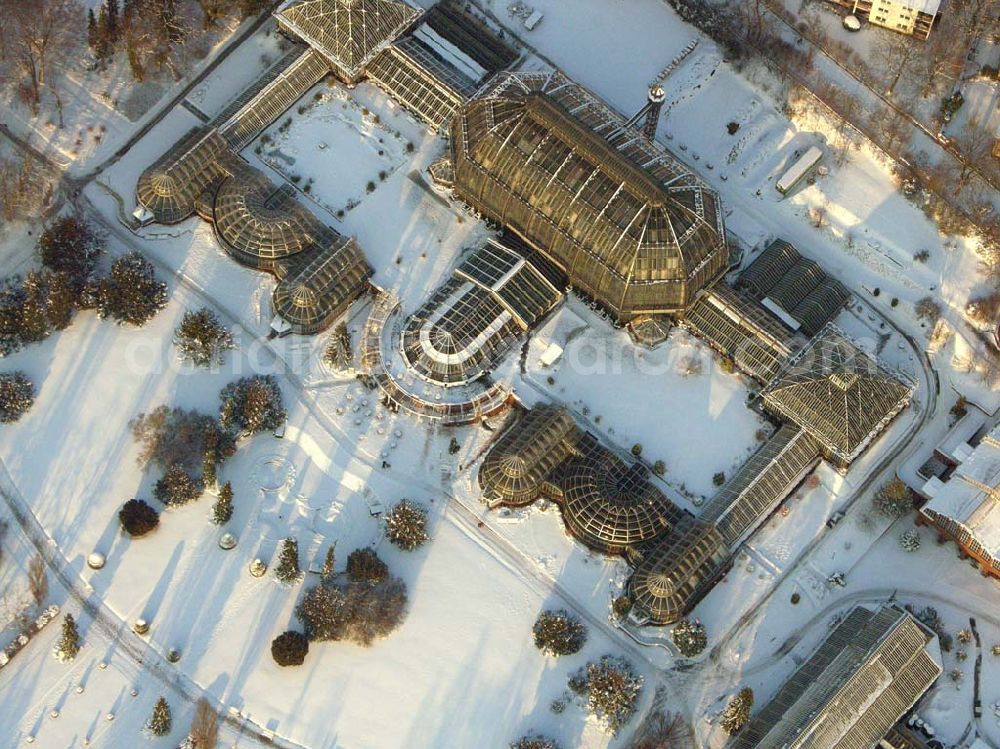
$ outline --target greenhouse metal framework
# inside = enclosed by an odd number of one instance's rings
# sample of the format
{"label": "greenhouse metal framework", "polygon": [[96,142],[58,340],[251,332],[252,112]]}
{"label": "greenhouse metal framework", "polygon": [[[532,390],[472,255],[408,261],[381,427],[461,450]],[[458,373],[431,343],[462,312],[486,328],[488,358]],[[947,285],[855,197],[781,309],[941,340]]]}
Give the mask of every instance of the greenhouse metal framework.
{"label": "greenhouse metal framework", "polygon": [[802,257],[796,248],[780,238],[771,243],[740,275],[736,286],[780,315],[809,338],[815,335],[849,302],[850,294],[841,283],[831,278],[813,261]]}
{"label": "greenhouse metal framework", "polygon": [[514,63],[518,56],[498,35],[454,0],[443,0],[425,13],[399,0],[305,0],[282,8],[276,14],[279,26],[286,34],[302,41],[323,57],[338,78],[351,86],[366,78],[381,88],[392,98],[435,130],[444,130],[456,110],[473,95],[490,76]]}
{"label": "greenhouse metal framework", "polygon": [[383,404],[391,410],[403,409],[420,418],[425,418],[449,426],[473,423],[497,414],[509,407],[512,393],[500,383],[484,383],[480,381],[450,388],[438,387],[418,377],[408,368],[400,355],[397,347],[401,337],[401,323],[397,326],[400,310],[400,300],[392,294],[379,290],[371,312],[365,323],[361,346],[360,358],[361,370],[367,380],[380,391]]}
{"label": "greenhouse metal framework", "polygon": [[763,307],[723,282],[719,282],[701,295],[686,316],[685,323],[688,328],[741,370],[763,385],[770,382],[777,373],[781,365],[798,345],[791,332]]}
{"label": "greenhouse metal framework", "polygon": [[515,428],[507,429],[491,449],[480,465],[478,479],[486,501],[491,506],[522,507],[544,497],[552,497],[560,491],[548,481],[557,467],[576,452],[581,433],[569,412],[561,408],[543,405],[530,410]]}
{"label": "greenhouse metal framework", "polygon": [[367,76],[433,127],[442,128],[459,105],[490,75],[517,60],[517,54],[454,0],[446,0],[426,13],[399,0],[305,0],[282,7],[275,13],[280,28],[307,46],[298,45],[255,81],[206,126],[193,129],[141,175],[136,188],[136,201],[156,222],[174,225],[196,214],[213,223],[219,243],[237,261],[280,277],[272,303],[281,332],[313,333],[332,323],[366,287],[371,271],[355,241],[344,238],[322,222],[298,200],[296,189],[288,184],[274,185],[264,173],[244,161],[238,154],[330,72],[350,85]]}
{"label": "greenhouse metal framework", "polygon": [[854,608],[823,642],[813,654],[760,710],[731,742],[732,749],[856,749],[875,746],[889,730],[917,701],[941,674],[940,655],[934,637],[907,612],[895,606],[887,605],[874,611],[861,606]]}
{"label": "greenhouse metal framework", "polygon": [[830,322],[805,348],[794,355],[762,394],[764,408],[779,418],[798,425],[817,441],[826,457],[843,469],[862,452],[911,400],[916,385],[902,374],[890,374],[871,356],[857,347]]}
{"label": "greenhouse metal framework", "polygon": [[585,433],[577,447],[576,454],[558,467],[553,478],[560,490],[555,499],[561,507],[564,522],[572,534],[589,548],[608,554],[624,554],[627,550],[670,532],[685,514],[648,481],[648,471],[641,463],[627,463],[598,442],[591,434]]}
{"label": "greenhouse metal framework", "polygon": [[729,566],[730,552],[715,525],[686,516],[671,533],[640,555],[634,571],[628,581],[627,594],[632,602],[632,618],[642,623],[666,624],[676,622],[686,615],[696,601],[705,595]]}
{"label": "greenhouse metal framework", "polygon": [[531,328],[558,303],[562,295],[531,263],[514,251],[491,239],[486,245],[478,249],[455,270],[454,275],[407,321],[402,334],[401,351],[408,365],[419,377],[446,387],[470,382],[486,374],[510,349],[516,339]]}
{"label": "greenhouse metal framework", "polygon": [[491,506],[523,506],[543,497],[559,505],[568,531],[589,548],[608,554],[621,555],[670,531],[687,514],[672,503],[650,482],[647,469],[638,462],[627,462],[597,440],[595,436],[579,429],[565,408],[539,405],[506,431],[492,447],[481,465],[479,479],[484,496]]}
{"label": "greenhouse metal framework", "polygon": [[644,137],[593,94],[558,73],[506,73],[461,108],[451,120],[451,140],[455,195],[481,214],[513,232],[565,272],[573,286],[605,307],[620,323],[648,313],[684,314],[699,291],[717,281],[729,263],[721,208],[716,194],[664,149]]}
{"label": "greenhouse metal framework", "polygon": [[741,543],[763,518],[767,518],[788,494],[820,460],[821,452],[819,443],[802,429],[792,424],[784,424],[759,450],[752,455],[714,497],[701,515],[702,519],[715,524],[727,546],[734,547]]}

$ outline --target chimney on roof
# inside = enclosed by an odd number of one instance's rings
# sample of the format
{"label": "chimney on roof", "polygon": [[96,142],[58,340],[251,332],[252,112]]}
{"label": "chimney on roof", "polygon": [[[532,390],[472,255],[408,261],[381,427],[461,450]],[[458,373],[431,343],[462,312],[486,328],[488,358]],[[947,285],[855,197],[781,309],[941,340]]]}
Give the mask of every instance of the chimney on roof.
{"label": "chimney on roof", "polygon": [[642,130],[644,136],[651,141],[655,139],[655,137],[662,108],[665,98],[665,92],[662,86],[658,84],[654,84],[649,87],[646,117]]}

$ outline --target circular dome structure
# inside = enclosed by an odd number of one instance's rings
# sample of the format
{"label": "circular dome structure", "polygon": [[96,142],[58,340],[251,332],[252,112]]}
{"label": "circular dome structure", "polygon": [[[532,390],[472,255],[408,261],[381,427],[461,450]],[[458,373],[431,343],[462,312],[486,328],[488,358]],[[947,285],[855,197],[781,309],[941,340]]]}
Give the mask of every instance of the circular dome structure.
{"label": "circular dome structure", "polygon": [[508,455],[502,457],[500,461],[500,470],[503,474],[512,479],[516,479],[523,478],[526,473],[527,465],[523,457],[515,455]]}
{"label": "circular dome structure", "polygon": [[579,433],[570,414],[564,409],[548,406],[539,406],[532,410],[521,420],[504,433],[487,455],[479,470],[479,483],[489,503],[515,507],[529,504],[541,496],[543,486],[559,463],[572,455]]}
{"label": "circular dome structure", "polygon": [[275,261],[297,254],[311,244],[313,224],[317,221],[294,199],[294,188],[288,185],[276,187],[265,177],[247,174],[226,179],[220,187],[216,196],[214,211],[216,231],[222,243],[239,262],[258,269],[271,270]]}
{"label": "circular dome structure", "polygon": [[728,557],[728,548],[715,526],[687,516],[664,538],[647,549],[628,582],[627,591],[636,611],[640,612],[655,624],[671,624],[682,618],[710,586],[715,577],[723,571]]}
{"label": "circular dome structure", "polygon": [[291,297],[292,303],[295,307],[302,308],[310,308],[316,305],[318,302],[316,295],[309,287],[304,284],[299,284],[292,292]]}
{"label": "circular dome structure", "polygon": [[682,512],[648,482],[646,469],[639,464],[628,466],[615,455],[595,442],[584,454],[566,463],[560,479],[560,486],[563,490],[562,507],[564,520],[572,533],[587,546],[604,553],[620,553],[633,546],[650,540],[670,530],[682,518]]}
{"label": "circular dome structure", "polygon": [[843,27],[849,31],[855,32],[861,30],[861,22],[859,18],[853,14],[849,14],[843,18]]}

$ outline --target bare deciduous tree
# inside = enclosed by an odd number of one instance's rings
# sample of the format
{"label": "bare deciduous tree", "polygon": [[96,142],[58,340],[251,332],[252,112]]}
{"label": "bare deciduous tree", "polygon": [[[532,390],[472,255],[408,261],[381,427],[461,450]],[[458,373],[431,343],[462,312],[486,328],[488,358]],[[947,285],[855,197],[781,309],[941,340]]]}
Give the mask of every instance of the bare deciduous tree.
{"label": "bare deciduous tree", "polygon": [[978,117],[972,117],[966,123],[955,139],[956,144],[964,157],[959,166],[957,177],[959,192],[967,187],[976,169],[976,165],[987,162],[991,157],[991,152],[993,144],[993,136],[989,129],[981,123]]}
{"label": "bare deciduous tree", "polygon": [[904,35],[886,31],[878,42],[874,51],[886,73],[892,77],[891,81],[886,90],[887,96],[891,94],[906,69],[918,56],[922,49],[917,42]]}
{"label": "bare deciduous tree", "polygon": [[37,214],[43,206],[51,189],[51,185],[43,167],[36,159],[20,156],[10,159],[0,159],[0,217],[7,222]]}
{"label": "bare deciduous tree", "polygon": [[196,711],[192,723],[189,734],[198,749],[215,749],[218,739],[218,730],[219,718],[218,714],[207,699],[203,697],[197,702]]}
{"label": "bare deciduous tree", "polygon": [[48,595],[48,584],[46,567],[43,559],[40,555],[36,555],[30,561],[28,567],[28,581],[29,589],[36,605],[41,606],[44,602]]}
{"label": "bare deciduous tree", "polygon": [[26,99],[34,114],[38,113],[42,90],[51,72],[52,55],[57,52],[71,59],[83,37],[83,7],[77,0],[19,0],[18,2],[5,4],[1,35],[4,37],[3,50],[13,60],[23,76],[27,76]]}

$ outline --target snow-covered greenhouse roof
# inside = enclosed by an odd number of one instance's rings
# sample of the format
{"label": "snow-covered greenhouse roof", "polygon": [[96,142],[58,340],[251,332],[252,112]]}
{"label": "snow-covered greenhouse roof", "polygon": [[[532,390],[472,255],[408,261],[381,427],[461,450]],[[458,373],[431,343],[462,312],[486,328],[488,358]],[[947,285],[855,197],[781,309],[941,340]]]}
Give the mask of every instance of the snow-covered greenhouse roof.
{"label": "snow-covered greenhouse roof", "polygon": [[573,454],[581,435],[572,417],[566,409],[543,405],[530,410],[521,420],[508,429],[492,447],[480,467],[478,479],[485,498],[491,503],[515,506],[530,504],[543,494],[543,486],[557,466]]}
{"label": "snow-covered greenhouse roof", "polygon": [[409,27],[422,11],[400,0],[302,0],[279,9],[276,14],[280,24],[322,53],[345,79],[352,82],[362,76],[366,64]]}
{"label": "snow-covered greenhouse roof", "polygon": [[444,129],[457,108],[476,92],[483,82],[500,69],[507,67],[517,59],[517,54],[484,23],[467,10],[456,0],[443,0],[432,7],[411,32],[396,40],[366,66],[368,77],[404,106],[437,130]]}
{"label": "snow-covered greenhouse roof", "polygon": [[840,282],[828,276],[816,262],[801,256],[797,249],[786,241],[778,239],[771,243],[740,275],[737,286],[758,300],[767,300],[767,304],[775,305],[791,319],[806,336],[813,336],[838,314],[850,298],[850,294]]}
{"label": "snow-covered greenhouse roof", "polygon": [[732,749],[851,749],[874,746],[941,674],[939,659],[927,649],[932,638],[908,613],[894,606],[885,606],[874,611],[859,606],[852,610],[810,657],[779,690],[773,699],[761,708],[735,738]]}
{"label": "snow-covered greenhouse roof", "polygon": [[440,287],[424,305],[408,319],[403,332],[402,353],[408,364],[420,377],[445,386],[469,382],[485,374],[508,351],[516,338],[531,327],[561,299],[561,294],[526,260],[515,252],[492,240],[472,253],[455,271],[454,277]]}
{"label": "snow-covered greenhouse roof", "polygon": [[734,547],[755,530],[788,494],[818,460],[821,452],[819,443],[806,432],[795,424],[784,424],[761,448],[750,457],[712,499],[701,516],[703,520],[714,523],[730,548]]}
{"label": "snow-covered greenhouse roof", "polygon": [[632,547],[649,541],[671,530],[685,514],[666,498],[649,480],[647,470],[639,463],[628,464],[586,433],[578,446],[578,453],[560,466],[554,479],[561,491],[560,502],[564,521],[573,535],[589,547],[607,553],[621,553]]}
{"label": "snow-covered greenhouse roof", "polygon": [[290,324],[292,332],[302,335],[313,334],[326,328],[344,312],[349,304],[361,294],[372,271],[353,238],[334,236],[329,246],[309,253],[310,258],[307,262],[287,263],[290,267],[281,269],[284,274],[275,289],[272,300],[273,313]]}
{"label": "snow-covered greenhouse roof", "polygon": [[714,348],[733,361],[738,368],[764,384],[770,382],[777,373],[782,362],[791,354],[793,344],[791,332],[760,304],[720,281],[700,296],[684,318],[685,323],[695,334],[704,339]]}
{"label": "snow-covered greenhouse roof", "polygon": [[829,456],[842,465],[850,464],[908,403],[915,389],[915,384],[902,381],[881,367],[875,358],[857,347],[831,323],[790,360],[786,367],[763,392],[763,401],[766,409],[776,415],[800,426],[818,441]]}
{"label": "snow-covered greenhouse roof", "polygon": [[711,586],[724,567],[730,553],[718,531],[713,525],[685,516],[672,532],[645,550],[628,583],[628,594],[637,612],[645,615],[655,624],[671,624],[682,618]]}
{"label": "snow-covered greenhouse roof", "polygon": [[717,280],[729,261],[718,196],[665,150],[642,137],[600,99],[558,73],[511,73],[502,76],[481,95],[464,105],[452,120],[452,157],[457,195],[488,217],[505,226],[552,259],[570,276],[570,282],[609,308],[622,321],[644,312],[680,312],[692,302],[696,292]]}

